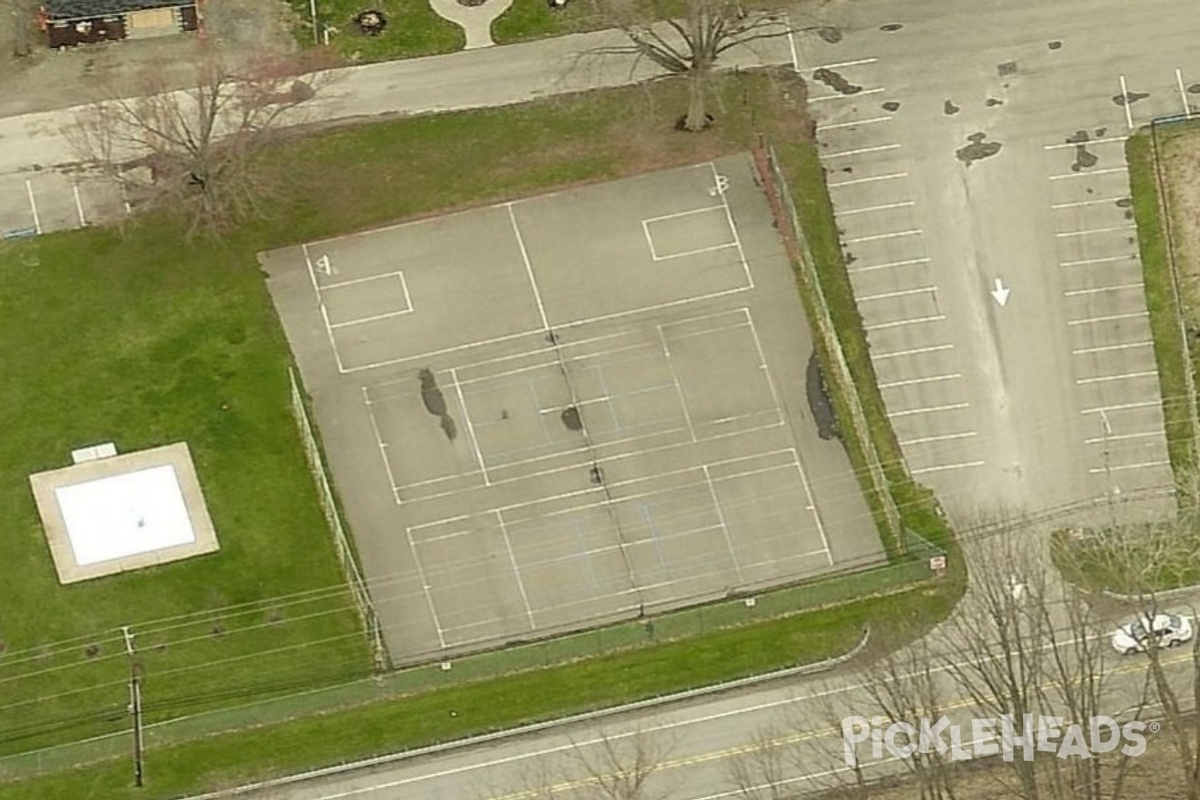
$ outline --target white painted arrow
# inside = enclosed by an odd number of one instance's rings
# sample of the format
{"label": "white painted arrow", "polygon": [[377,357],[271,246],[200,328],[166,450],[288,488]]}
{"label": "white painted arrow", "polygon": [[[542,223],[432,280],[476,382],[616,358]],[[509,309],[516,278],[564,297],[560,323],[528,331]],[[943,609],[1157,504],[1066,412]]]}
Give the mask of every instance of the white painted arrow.
{"label": "white painted arrow", "polygon": [[991,295],[1000,306],[1005,306],[1010,294],[1010,289],[1003,286],[1002,279],[996,278],[994,281],[994,288],[990,293]]}

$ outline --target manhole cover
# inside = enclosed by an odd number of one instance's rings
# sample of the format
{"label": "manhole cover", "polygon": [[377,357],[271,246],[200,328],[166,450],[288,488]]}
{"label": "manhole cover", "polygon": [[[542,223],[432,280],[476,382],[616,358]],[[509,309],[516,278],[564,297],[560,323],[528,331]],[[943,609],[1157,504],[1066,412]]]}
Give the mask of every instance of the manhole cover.
{"label": "manhole cover", "polygon": [[998,65],[998,72],[1001,77],[1005,77],[1015,75],[1019,69],[1016,61],[1008,61],[1010,62],[1005,62]]}

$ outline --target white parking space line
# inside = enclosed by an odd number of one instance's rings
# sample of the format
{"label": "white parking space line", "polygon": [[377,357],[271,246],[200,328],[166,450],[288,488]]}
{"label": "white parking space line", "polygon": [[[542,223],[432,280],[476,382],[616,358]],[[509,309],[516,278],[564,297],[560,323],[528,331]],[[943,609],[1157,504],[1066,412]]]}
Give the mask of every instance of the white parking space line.
{"label": "white parking space line", "polygon": [[1112,205],[1122,200],[1130,199],[1126,197],[1113,197],[1106,198],[1055,204],[1051,205],[1051,209],[1057,210],[1112,203]]}
{"label": "white parking space line", "polygon": [[827,159],[855,155],[887,151],[901,148],[900,144],[896,143],[894,144],[883,145],[836,152],[823,153],[822,156]]}
{"label": "white parking space line", "polygon": [[895,267],[912,265],[917,264],[929,263],[930,259],[927,257],[890,262],[881,264],[859,267],[848,270],[850,272],[867,272],[876,270],[889,269]]}
{"label": "white parking space line", "polygon": [[1132,261],[1137,257],[1131,253],[1126,255],[1101,257],[1088,259],[1060,262],[1060,266],[1064,267],[1093,265],[1094,264],[1112,263],[1124,261]]}
{"label": "white parking space line", "polygon": [[908,172],[899,172],[876,176],[856,179],[827,184],[827,188],[834,188],[857,185],[886,180],[890,180],[908,177]]}
{"label": "white parking space line", "polygon": [[851,99],[869,95],[878,94],[887,90],[881,86],[880,88],[868,89],[851,94],[832,93],[808,98],[808,103],[834,99]]}
{"label": "white parking space line", "polygon": [[1124,101],[1122,105],[1124,109],[1128,127],[1132,131],[1134,128],[1132,117],[1126,80],[1125,75],[1120,75],[1119,79],[1121,90],[1121,97]]}
{"label": "white parking space line", "polygon": [[963,377],[958,373],[933,376],[882,383],[878,384],[879,389],[897,388],[906,386],[957,379]]}
{"label": "white parking space line", "polygon": [[1073,350],[1071,355],[1081,355],[1145,347],[1153,347],[1154,341],[1141,341],[1136,342],[1112,345],[1084,348]]}
{"label": "white parking space line", "polygon": [[813,73],[819,70],[829,70],[838,69],[846,67],[872,64],[877,62],[879,58],[871,58],[857,59],[857,60],[820,65],[812,68]]}
{"label": "white parking space line", "polygon": [[968,438],[974,437],[978,435],[976,431],[968,431],[964,432],[937,436],[933,436],[901,441],[898,443],[901,447],[905,446]]}
{"label": "white parking space line", "polygon": [[870,118],[862,120],[856,120],[818,126],[818,131],[855,127],[861,125],[865,125],[892,120],[892,116],[881,116],[883,117]]}
{"label": "white parking space line", "polygon": [[963,462],[952,464],[916,469],[910,471],[910,475],[915,475],[946,471],[958,469],[982,466],[986,463],[983,461],[974,461],[970,462]]}
{"label": "white parking space line", "polygon": [[889,412],[887,416],[892,419],[905,416],[910,416],[927,413],[934,413],[944,411],[957,410],[969,407],[969,403],[959,403],[925,407],[894,412]]}
{"label": "white parking space line", "polygon": [[1063,238],[1085,236],[1120,231],[1133,230],[1137,226],[1131,225],[1117,226],[1077,231],[1060,232],[1055,234],[1057,238]]}
{"label": "white parking space line", "polygon": [[936,293],[938,287],[934,286],[927,286],[918,288],[863,296],[855,298],[860,302],[895,298],[899,297],[930,293]]}
{"label": "white parking space line", "polygon": [[916,235],[922,234],[922,229],[911,229],[908,230],[862,237],[858,237],[844,240],[842,244],[855,244]]}
{"label": "white parking space line", "polygon": [[915,201],[907,201],[847,210],[839,212],[839,216],[845,216],[899,208],[910,207],[915,205]]}
{"label": "white parking space line", "polygon": [[1125,136],[1114,136],[1103,138],[1095,139],[1074,143],[1063,143],[1043,146],[1045,150],[1053,150],[1073,148],[1080,146],[1089,146],[1093,145],[1117,142],[1124,142],[1129,137]]}
{"label": "white parking space line", "polygon": [[1120,166],[1098,170],[1083,170],[1076,172],[1050,176],[1049,180],[1053,181],[1089,177],[1108,174],[1122,173],[1127,171],[1127,166]]}
{"label": "white parking space line", "polygon": [[1146,371],[1088,378],[1084,379],[1079,379],[1075,381],[1077,385],[1082,385],[1120,380],[1133,379],[1158,375],[1156,370]]}
{"label": "white parking space line", "polygon": [[1181,70],[1176,67],[1175,72],[1184,114],[1190,118],[1191,114],[1191,109],[1187,97],[1187,93]]}
{"label": "white parking space line", "polygon": [[1156,437],[1164,435],[1164,431],[1160,430],[1123,434],[1117,434],[1086,439],[1084,444],[1101,444],[1116,441],[1140,438]]}
{"label": "white parking space line", "polygon": [[876,360],[908,356],[953,349],[954,344],[946,344],[910,349],[887,353],[875,354],[871,357]]}
{"label": "white parking space line", "polygon": [[864,326],[865,331],[879,330],[926,322],[940,321],[944,319],[944,315],[938,315],[908,319],[898,321]]}
{"label": "white parking space line", "polygon": [[1162,402],[1157,399],[1152,400],[1122,404],[1089,408],[1081,411],[1082,414],[1099,413],[1157,406]]}
{"label": "white parking space line", "polygon": [[1094,468],[1089,469],[1089,474],[1102,474],[1110,472],[1124,471],[1162,466],[1170,464],[1169,460],[1159,460],[1157,461],[1143,462],[1134,464],[1122,465],[1117,465],[1108,467]]}
{"label": "white parking space line", "polygon": [[1072,320],[1067,322],[1068,326],[1096,324],[1106,322],[1132,318],[1144,317],[1148,317],[1148,311],[1143,310],[1136,312],[1077,320]]}
{"label": "white parking space line", "polygon": [[1130,290],[1134,289],[1141,290],[1144,286],[1140,283],[1130,283],[1117,285],[1068,291],[1064,292],[1064,296],[1068,297],[1095,294],[1107,292]]}

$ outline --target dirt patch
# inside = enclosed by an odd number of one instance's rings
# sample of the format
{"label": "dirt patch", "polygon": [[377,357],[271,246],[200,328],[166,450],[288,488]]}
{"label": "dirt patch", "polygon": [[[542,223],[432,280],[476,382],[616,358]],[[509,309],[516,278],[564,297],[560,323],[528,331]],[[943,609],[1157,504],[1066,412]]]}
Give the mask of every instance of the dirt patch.
{"label": "dirt patch", "polygon": [[[103,43],[56,51],[48,48],[40,34],[35,38],[29,56],[17,58],[13,54],[14,30],[11,15],[0,7],[0,116],[11,116],[79,105],[92,99],[100,83],[118,86],[132,84],[139,72],[150,67],[164,70],[170,85],[183,88],[191,71],[187,64],[198,48],[205,44],[200,35],[188,33],[157,38]],[[205,37],[233,58],[270,52],[290,52],[298,47],[290,31],[295,24],[292,9],[279,0],[209,0],[205,4]]]}
{"label": "dirt patch", "polygon": [[1200,321],[1200,260],[1200,130],[1164,140],[1162,149],[1163,169],[1172,214],[1172,237],[1175,247],[1175,256],[1183,291],[1184,311],[1190,324],[1195,325]]}

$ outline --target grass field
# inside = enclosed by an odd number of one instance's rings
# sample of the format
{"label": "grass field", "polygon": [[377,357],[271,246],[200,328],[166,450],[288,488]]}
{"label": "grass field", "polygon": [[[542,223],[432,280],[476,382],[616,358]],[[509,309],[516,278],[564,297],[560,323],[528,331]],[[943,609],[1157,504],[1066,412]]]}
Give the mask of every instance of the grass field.
{"label": "grass field", "polygon": [[[0,457],[0,508],[4,508],[0,561],[0,753],[111,730],[126,701],[128,668],[121,625],[133,626],[147,680],[147,712],[157,718],[222,702],[222,694],[238,689],[254,695],[248,681],[287,688],[297,680],[343,680],[370,667],[303,461],[287,403],[286,350],[258,276],[203,249],[163,248],[162,231],[122,239],[116,231],[90,231],[0,247],[0,343],[6,351],[0,405],[6,426]],[[126,452],[182,440],[189,443],[221,545],[218,554],[64,587],[58,584],[26,476],[70,463],[70,449],[104,440]],[[316,667],[300,668],[295,656],[318,656]],[[263,607],[262,597],[291,598]],[[285,656],[270,651],[300,646]]]}
{"label": "grass field", "polygon": [[[686,86],[675,80],[506,108],[403,120],[335,131],[275,147],[269,158],[285,174],[295,163],[324,163],[328,169],[307,172],[274,217],[236,231],[221,245],[181,248],[178,227],[163,221],[133,225],[125,237],[109,231],[82,231],[0,249],[5,271],[20,276],[0,289],[4,307],[23,307],[0,322],[0,342],[30,350],[17,389],[5,388],[4,408],[25,426],[17,463],[5,464],[5,485],[20,486],[25,472],[80,439],[112,438],[124,449],[183,437],[192,442],[225,550],[213,559],[163,569],[172,588],[154,572],[129,581],[135,593],[46,607],[87,609],[89,630],[105,629],[105,711],[122,725],[124,685],[116,626],[130,622],[130,609],[149,609],[132,621],[199,612],[175,641],[157,654],[150,626],[138,643],[162,658],[237,640],[225,616],[225,633],[214,634],[211,607],[297,591],[305,585],[336,586],[338,578],[287,410],[284,345],[253,258],[262,249],[369,227],[400,218],[508,199],[580,182],[603,180],[744,151],[762,132],[804,156],[807,171],[785,154],[797,194],[824,192],[802,105],[803,88],[783,74],[743,73],[719,81],[715,128],[702,135],[674,132],[671,123],[686,103]],[[150,750],[151,790],[128,793],[128,765],[123,760],[0,789],[0,798],[105,796],[158,797],[270,772],[353,757],[746,675],[842,652],[857,640],[865,624],[894,630],[903,620],[925,627],[944,616],[961,590],[961,572],[939,586],[797,617],[774,619],[659,646],[418,695],[254,732],[222,735]],[[250,606],[244,623],[263,633],[294,631],[298,642],[339,637],[356,629],[340,592],[320,602],[340,609],[332,616],[310,616],[303,606]],[[282,654],[261,677],[260,693],[282,692],[290,677],[366,667],[365,647],[353,636],[329,659]],[[214,685],[197,691],[157,661],[148,666],[146,698],[178,713],[223,700]],[[28,497],[12,489],[9,505],[24,515],[23,558],[45,558]],[[192,596],[173,588],[193,568],[216,588]],[[450,717],[446,708],[481,708],[481,712]],[[267,585],[286,574],[295,580],[295,588]],[[47,418],[49,408],[62,404],[71,411]],[[271,477],[266,484],[246,480],[261,471]],[[238,556],[239,570],[221,571]],[[30,619],[25,637],[39,633]],[[55,637],[81,634],[64,628]]]}

